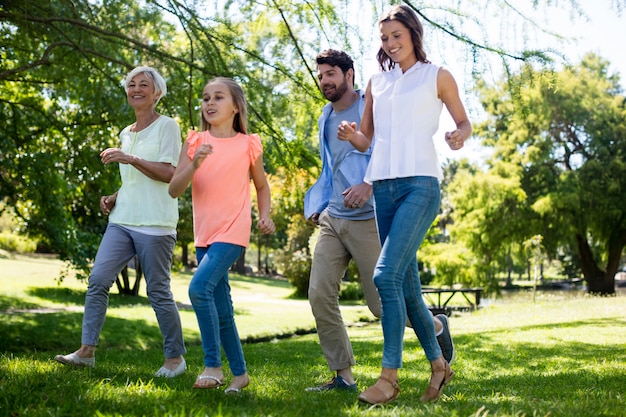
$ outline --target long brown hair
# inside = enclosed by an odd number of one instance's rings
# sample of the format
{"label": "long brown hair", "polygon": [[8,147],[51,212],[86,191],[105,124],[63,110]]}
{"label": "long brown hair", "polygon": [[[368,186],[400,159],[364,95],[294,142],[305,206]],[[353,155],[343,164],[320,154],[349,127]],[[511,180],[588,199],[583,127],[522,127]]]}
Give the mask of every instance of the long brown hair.
{"label": "long brown hair", "polygon": [[[423,48],[423,27],[416,14],[410,7],[404,4],[392,6],[379,20],[379,27],[383,22],[397,21],[404,25],[410,32],[416,58],[418,62],[429,63],[426,57],[426,54]],[[380,66],[383,71],[390,70],[394,68],[396,64],[386,53],[381,46],[377,54],[377,60]]]}

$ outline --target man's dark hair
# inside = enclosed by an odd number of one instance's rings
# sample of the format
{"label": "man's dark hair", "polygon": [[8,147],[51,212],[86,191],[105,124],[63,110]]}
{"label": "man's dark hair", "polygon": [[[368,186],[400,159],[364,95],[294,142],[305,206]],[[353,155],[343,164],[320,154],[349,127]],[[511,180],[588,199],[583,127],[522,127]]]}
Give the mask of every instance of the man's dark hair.
{"label": "man's dark hair", "polygon": [[340,68],[344,74],[351,68],[354,72],[353,60],[349,55],[342,51],[332,50],[334,49],[329,49],[323,51],[317,55],[316,60],[317,65],[326,64],[332,66],[336,66]]}

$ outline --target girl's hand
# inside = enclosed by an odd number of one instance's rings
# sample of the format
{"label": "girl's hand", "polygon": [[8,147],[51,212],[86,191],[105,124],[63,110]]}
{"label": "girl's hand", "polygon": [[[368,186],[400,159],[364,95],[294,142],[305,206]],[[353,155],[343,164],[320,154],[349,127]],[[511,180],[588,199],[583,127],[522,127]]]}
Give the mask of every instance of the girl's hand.
{"label": "girl's hand", "polygon": [[357,124],[354,122],[342,121],[338,128],[337,137],[341,140],[345,141],[349,141],[353,139],[355,132],[356,134]]}
{"label": "girl's hand", "polygon": [[274,232],[275,230],[275,226],[273,222],[270,218],[263,218],[258,221],[257,225],[260,231],[264,234],[270,234]]}
{"label": "girl's hand", "polygon": [[194,166],[195,169],[198,169],[204,161],[208,155],[212,154],[213,150],[213,148],[211,144],[202,144],[196,151],[192,162]]}

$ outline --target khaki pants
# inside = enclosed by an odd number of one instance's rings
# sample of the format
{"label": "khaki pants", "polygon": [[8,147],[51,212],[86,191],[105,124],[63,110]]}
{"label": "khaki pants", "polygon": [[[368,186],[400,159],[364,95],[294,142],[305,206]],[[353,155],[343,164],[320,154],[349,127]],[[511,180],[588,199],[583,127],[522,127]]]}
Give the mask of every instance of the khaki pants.
{"label": "khaki pants", "polygon": [[324,212],[319,217],[320,234],[314,252],[308,294],[309,300],[316,322],[317,330],[322,350],[331,371],[347,368],[355,364],[352,348],[341,314],[339,306],[340,284],[347,268],[350,259],[354,259],[360,275],[362,287],[368,307],[374,316],[381,317],[381,305],[379,295],[372,279],[374,269],[380,253],[380,246],[375,219],[363,220],[350,220],[335,218]]}

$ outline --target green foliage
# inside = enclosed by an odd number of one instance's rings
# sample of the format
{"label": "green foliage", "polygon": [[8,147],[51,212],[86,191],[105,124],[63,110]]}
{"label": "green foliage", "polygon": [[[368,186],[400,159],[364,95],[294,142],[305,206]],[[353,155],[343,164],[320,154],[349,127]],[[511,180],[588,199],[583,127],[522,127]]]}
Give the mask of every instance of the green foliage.
{"label": "green foliage", "polygon": [[[156,110],[178,119],[184,132],[199,125],[200,92],[208,79],[220,75],[233,77],[243,85],[249,104],[249,131],[261,134],[267,171],[276,176],[273,216],[278,227],[277,235],[265,238],[253,233],[252,240],[261,247],[284,248],[291,222],[306,222],[301,218],[303,194],[317,174],[317,118],[324,101],[316,82],[314,56],[327,47],[347,50],[358,64],[371,49],[360,38],[363,26],[372,25],[356,9],[375,19],[387,4],[327,0],[256,2],[237,0],[222,2],[189,2],[56,0],[40,2],[9,0],[0,5],[0,90],[0,115],[0,198],[16,211],[21,232],[39,242],[41,250],[52,251],[86,274],[107,222],[97,207],[100,196],[113,193],[120,185],[117,166],[103,167],[97,155],[105,148],[118,145],[118,132],[134,120],[120,83],[132,67],[145,64],[155,66],[168,81],[168,92]],[[482,102],[497,113],[493,126],[485,130],[485,144],[498,146],[496,154],[527,171],[519,178],[529,196],[542,193],[543,185],[563,174],[553,164],[528,162],[551,153],[545,142],[519,145],[526,137],[540,134],[549,120],[559,120],[551,111],[560,106],[528,100],[545,93],[535,88],[531,95],[526,87],[540,84],[552,90],[561,83],[554,71],[547,70],[537,75],[528,64],[520,75],[507,80],[503,90],[488,92]],[[590,209],[585,214],[602,209],[616,218],[620,213],[612,201],[600,204],[588,193],[575,192],[587,183],[619,195],[623,187],[601,172],[606,166],[619,173],[624,168],[620,159],[610,159],[617,147],[591,148],[599,167],[588,166],[579,179],[563,178],[570,190],[554,197],[562,204],[540,219],[546,241],[546,248],[554,257],[563,252],[559,243],[568,235],[573,246],[571,228],[580,226],[563,207],[579,195]],[[510,73],[510,61],[551,65],[556,51],[527,50],[512,54],[487,40],[472,39],[455,29],[466,23],[481,25],[483,17],[460,12],[456,4],[433,8],[415,7],[425,23],[464,44],[474,60],[471,70],[478,75],[484,54],[497,54]],[[595,95],[585,100],[578,93],[569,98],[586,103],[585,111],[570,114],[588,122],[585,127],[593,136],[620,137],[624,126],[617,99],[612,105]],[[193,239],[189,192],[180,197],[181,220],[178,229],[180,246],[186,248]],[[614,258],[603,255],[600,236],[589,243],[589,252],[613,268]],[[505,1],[486,1],[477,10],[520,12]],[[593,229],[617,242],[612,225],[592,217]],[[502,252],[493,241],[480,247],[492,259],[503,259]],[[606,110],[607,119],[588,111],[595,107]],[[501,131],[511,128],[511,140],[500,140]],[[443,227],[453,222],[450,211],[443,216]],[[592,90],[596,84],[588,82],[579,92]],[[524,117],[509,119],[509,111],[516,111]],[[608,85],[605,92],[615,93],[614,86]],[[579,14],[576,1],[569,5]],[[533,23],[522,15],[523,24]],[[579,79],[587,80],[585,71]]]}
{"label": "green foliage", "polygon": [[[622,204],[626,196],[626,101],[619,87],[619,76],[608,74],[608,62],[590,53],[576,66],[568,67],[559,72],[526,68],[524,72],[511,78],[512,82],[520,84],[530,73],[534,83],[523,84],[515,97],[511,96],[504,86],[480,89],[483,105],[490,115],[488,120],[476,130],[486,145],[495,147],[490,174],[504,179],[509,178],[517,181],[508,188],[518,196],[508,206],[517,210],[496,218],[499,227],[503,220],[507,226],[502,228],[508,235],[508,242],[515,240],[519,244],[534,235],[542,235],[544,247],[549,257],[554,258],[560,253],[575,251],[583,274],[591,292],[614,293],[614,280],[626,242],[626,217]],[[498,238],[497,229],[488,234],[481,233],[481,243],[486,239]],[[511,167],[514,175],[504,174],[503,166]],[[503,201],[496,204],[500,207],[507,207]]]}
{"label": "green foliage", "polygon": [[[188,7],[175,2],[164,5],[152,2],[141,4],[127,0],[105,2],[56,0],[40,3],[9,1],[0,11],[0,35],[3,39],[0,80],[3,96],[0,100],[0,112],[6,122],[0,126],[0,188],[7,205],[15,208],[23,232],[40,241],[43,248],[54,252],[86,272],[95,254],[106,220],[99,212],[98,202],[101,195],[111,194],[120,186],[117,166],[103,167],[98,156],[103,149],[118,145],[118,132],[133,121],[121,82],[130,69],[143,64],[155,66],[168,81],[168,94],[161,101],[157,110],[178,120],[184,133],[199,124],[199,97],[206,80],[218,75],[231,76],[243,85],[249,104],[249,131],[260,134],[264,143],[266,168],[270,173],[282,166],[299,167],[304,172],[316,165],[314,144],[317,115],[309,109],[321,108],[322,100],[314,76],[306,76],[324,30],[343,31],[331,6],[321,1],[312,7],[289,3],[268,5],[231,1],[208,17],[202,8]],[[178,233],[182,247],[192,241],[189,193],[180,197],[181,217]],[[295,37],[315,21],[321,29],[315,37]],[[266,243],[280,246],[287,225],[283,222],[278,240]]]}
{"label": "green foliage", "polygon": [[343,301],[358,301],[364,299],[364,295],[361,284],[358,282],[353,281],[349,282],[342,282],[340,290],[339,299]]}
{"label": "green foliage", "polygon": [[301,249],[294,252],[282,251],[279,250],[276,259],[276,263],[279,270],[295,288],[294,296],[305,298],[307,297],[312,259],[310,254],[305,250]]}
{"label": "green foliage", "polygon": [[[10,3],[4,8],[2,17],[5,23],[0,28],[8,55],[2,61],[1,85],[6,94],[0,102],[0,110],[7,122],[0,126],[2,162],[1,186],[8,205],[13,207],[24,232],[40,241],[43,247],[58,254],[79,268],[86,269],[93,258],[106,221],[99,212],[100,195],[113,193],[119,185],[117,167],[103,168],[98,156],[103,149],[117,145],[117,132],[132,121],[121,83],[123,76],[140,61],[160,66],[158,60],[150,57],[149,39],[170,38],[173,26],[163,21],[154,9],[140,7],[134,2],[115,2],[105,6],[90,2],[55,1],[46,3]],[[128,49],[134,31],[124,31],[123,27],[139,27],[148,19],[157,25],[145,25],[146,35],[135,54]]]}
{"label": "green foliage", "polygon": [[34,241],[21,236],[16,235],[12,233],[2,232],[0,234],[0,249],[8,251],[25,253],[28,252],[34,252],[37,247],[37,243]]}
{"label": "green foliage", "polygon": [[348,266],[346,272],[346,278],[352,282],[353,281],[360,281],[361,278],[359,273],[358,268],[354,259],[351,259],[348,264]]}
{"label": "green foliage", "polygon": [[[428,283],[437,286],[452,286],[455,284],[461,284],[464,286],[477,286],[484,285],[484,281],[478,278],[476,271],[476,266],[470,251],[460,244],[448,243],[439,243],[426,246],[420,250],[420,257],[421,261],[428,265],[428,272],[433,273],[433,281]],[[427,273],[420,272],[423,284]]]}

